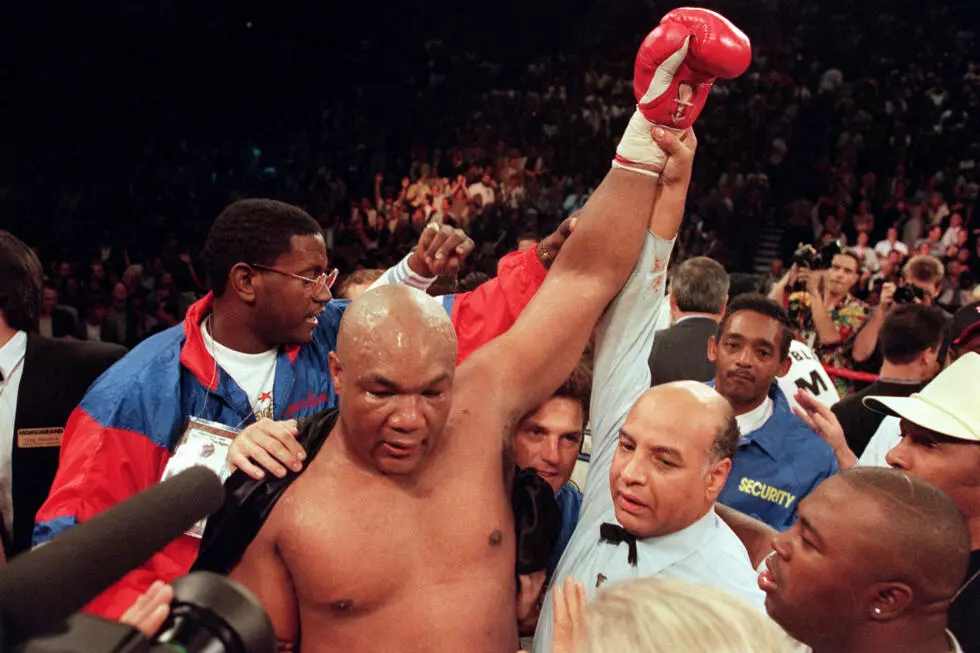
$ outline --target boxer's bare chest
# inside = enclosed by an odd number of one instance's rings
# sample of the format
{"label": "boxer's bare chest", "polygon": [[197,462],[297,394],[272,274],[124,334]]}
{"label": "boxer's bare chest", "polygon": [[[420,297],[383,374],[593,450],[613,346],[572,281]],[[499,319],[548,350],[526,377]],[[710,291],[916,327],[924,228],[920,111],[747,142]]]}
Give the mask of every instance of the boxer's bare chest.
{"label": "boxer's bare chest", "polygon": [[500,474],[500,464],[455,466],[451,460],[430,470],[419,485],[406,490],[390,479],[351,468],[316,470],[318,459],[283,498],[279,506],[283,527],[279,541],[279,550],[292,578],[301,614],[312,610],[324,619],[344,619],[384,611],[393,604],[423,600],[429,594],[470,588],[474,578],[507,579],[513,576],[514,546],[512,515]]}

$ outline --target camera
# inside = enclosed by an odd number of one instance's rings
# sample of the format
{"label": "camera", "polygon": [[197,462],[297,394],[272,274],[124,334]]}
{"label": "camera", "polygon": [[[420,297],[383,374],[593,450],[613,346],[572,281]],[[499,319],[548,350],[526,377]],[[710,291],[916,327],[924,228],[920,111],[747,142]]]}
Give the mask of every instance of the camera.
{"label": "camera", "polygon": [[[835,255],[843,253],[844,249],[839,240],[834,240],[818,250],[809,244],[801,245],[793,254],[791,263],[799,269],[810,269],[819,270],[829,268]],[[806,290],[806,283],[802,281],[795,281],[791,289],[794,292]]]}
{"label": "camera", "polygon": [[913,285],[903,285],[895,290],[892,301],[896,304],[908,304],[915,303],[916,300],[922,301],[925,297],[925,291],[917,286]]}
{"label": "camera", "polygon": [[31,639],[12,649],[16,653],[180,653],[275,653],[277,645],[274,629],[263,608],[253,596],[234,582],[220,575],[208,572],[194,572],[172,582],[174,594],[169,617],[152,639],[123,624],[81,614],[74,615],[54,632]]}

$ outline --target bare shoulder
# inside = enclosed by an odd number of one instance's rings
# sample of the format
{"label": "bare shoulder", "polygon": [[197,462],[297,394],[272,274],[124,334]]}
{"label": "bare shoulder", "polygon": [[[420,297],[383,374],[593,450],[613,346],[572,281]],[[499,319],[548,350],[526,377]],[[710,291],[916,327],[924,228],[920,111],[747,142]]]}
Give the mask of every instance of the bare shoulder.
{"label": "bare shoulder", "polygon": [[256,596],[267,612],[274,626],[278,639],[282,642],[295,642],[299,632],[298,607],[294,586],[288,569],[280,554],[279,545],[282,529],[284,509],[280,502],[272,511],[262,528],[247,549],[240,563],[229,575],[231,579],[241,584]]}

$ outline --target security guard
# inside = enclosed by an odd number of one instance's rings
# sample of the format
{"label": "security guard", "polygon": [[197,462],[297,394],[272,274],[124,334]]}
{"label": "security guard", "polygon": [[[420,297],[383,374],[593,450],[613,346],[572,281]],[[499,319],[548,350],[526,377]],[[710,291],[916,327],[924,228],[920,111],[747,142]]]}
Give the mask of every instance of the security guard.
{"label": "security guard", "polygon": [[716,379],[710,383],[733,407],[741,434],[737,453],[727,482],[717,501],[752,516],[780,530],[788,529],[796,520],[798,503],[826,478],[839,471],[832,448],[792,412],[789,402],[776,381],[777,377],[785,375],[791,364],[789,352],[792,335],[792,326],[783,308],[762,296],[742,295],[731,302],[719,327],[718,335],[709,341],[708,356],[717,365]]}

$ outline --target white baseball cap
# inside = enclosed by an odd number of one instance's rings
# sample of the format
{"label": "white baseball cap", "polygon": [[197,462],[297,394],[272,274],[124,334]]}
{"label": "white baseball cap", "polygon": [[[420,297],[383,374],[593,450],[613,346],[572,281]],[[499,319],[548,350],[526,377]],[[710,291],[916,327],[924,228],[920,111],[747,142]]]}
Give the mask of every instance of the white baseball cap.
{"label": "white baseball cap", "polygon": [[864,398],[863,402],[866,407],[877,412],[901,417],[919,426],[953,438],[980,442],[980,394],[977,389],[980,384],[980,353],[969,352],[959,358],[937,376],[919,392],[906,397],[870,396]]}

